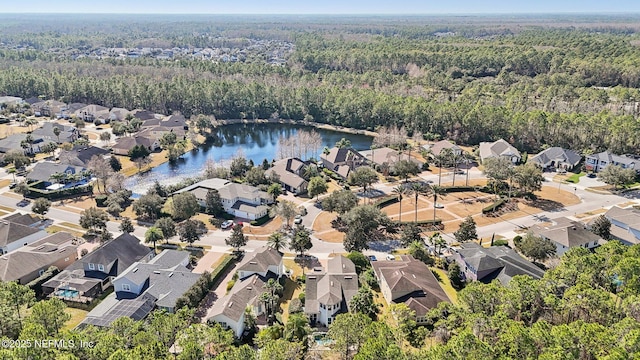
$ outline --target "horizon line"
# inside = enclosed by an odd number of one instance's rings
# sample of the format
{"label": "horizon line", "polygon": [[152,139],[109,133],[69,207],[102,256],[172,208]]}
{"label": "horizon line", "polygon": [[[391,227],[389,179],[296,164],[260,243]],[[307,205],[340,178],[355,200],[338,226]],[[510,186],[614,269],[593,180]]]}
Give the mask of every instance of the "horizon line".
{"label": "horizon line", "polygon": [[640,11],[609,11],[605,12],[601,11],[553,11],[519,12],[515,11],[503,12],[454,12],[410,13],[357,13],[353,12],[335,13],[309,13],[305,12],[295,13],[250,13],[246,12],[232,13],[224,13],[166,12],[66,12],[59,12],[55,11],[47,12],[9,12],[0,12],[0,16],[5,15],[45,15],[49,14],[66,15],[201,15],[211,15],[234,16],[242,15],[259,16],[284,16],[299,15],[322,16],[405,16],[409,17],[428,16],[453,16],[486,15],[640,15]]}

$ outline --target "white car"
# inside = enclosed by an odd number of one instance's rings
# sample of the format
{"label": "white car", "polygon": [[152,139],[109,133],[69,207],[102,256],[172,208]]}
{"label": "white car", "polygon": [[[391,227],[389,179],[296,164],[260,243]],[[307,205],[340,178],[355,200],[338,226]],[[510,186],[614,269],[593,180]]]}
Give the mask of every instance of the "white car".
{"label": "white car", "polygon": [[296,215],[296,216],[294,220],[294,224],[301,224],[303,220],[302,216],[300,215]]}
{"label": "white car", "polygon": [[444,205],[440,203],[436,203],[435,206],[436,209],[440,209],[444,208]]}
{"label": "white car", "polygon": [[386,257],[387,260],[391,261],[395,260],[395,256],[391,254],[388,254]]}
{"label": "white car", "polygon": [[221,225],[221,229],[228,229],[234,226],[234,222],[231,220],[225,220]]}

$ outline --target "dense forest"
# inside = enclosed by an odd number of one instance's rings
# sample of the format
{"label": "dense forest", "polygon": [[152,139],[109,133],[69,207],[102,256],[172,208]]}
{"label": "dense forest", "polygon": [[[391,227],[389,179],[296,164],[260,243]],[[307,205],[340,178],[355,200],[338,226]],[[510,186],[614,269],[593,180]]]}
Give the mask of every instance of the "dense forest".
{"label": "dense forest", "polygon": [[[70,19],[62,25],[48,20],[39,21],[30,34],[20,19],[11,18],[2,27],[0,57],[0,93],[26,97],[34,96],[128,108],[144,108],[163,113],[208,114],[221,118],[267,118],[276,113],[283,118],[315,121],[373,130],[382,125],[396,124],[429,137],[449,138],[468,145],[499,138],[509,139],[524,151],[536,151],[551,144],[588,152],[608,149],[625,154],[640,151],[638,116],[640,109],[640,41],[632,18],[551,18],[535,27],[536,18],[508,19],[480,17],[469,25],[454,17],[449,25],[443,19],[412,17],[404,23],[385,18],[346,18],[272,19],[248,18],[243,29],[234,18],[196,19],[151,17],[142,20],[120,19],[108,30],[99,30],[99,24],[110,21],[99,17],[90,25]],[[284,66],[269,65],[258,57],[231,64],[182,58],[169,61],[150,58],[124,59],[96,59],[66,55],[60,48],[88,51],[97,47],[138,46],[224,47],[237,45],[244,38],[283,39],[295,43],[295,49]]]}

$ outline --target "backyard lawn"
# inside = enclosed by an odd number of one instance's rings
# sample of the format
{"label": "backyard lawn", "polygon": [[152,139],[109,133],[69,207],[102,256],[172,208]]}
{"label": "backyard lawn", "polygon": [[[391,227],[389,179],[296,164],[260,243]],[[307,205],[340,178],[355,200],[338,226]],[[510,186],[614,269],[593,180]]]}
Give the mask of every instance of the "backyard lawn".
{"label": "backyard lawn", "polygon": [[65,323],[63,327],[63,329],[70,330],[74,328],[83,320],[84,320],[88,312],[84,310],[68,307],[66,307],[64,311],[71,316],[70,320]]}

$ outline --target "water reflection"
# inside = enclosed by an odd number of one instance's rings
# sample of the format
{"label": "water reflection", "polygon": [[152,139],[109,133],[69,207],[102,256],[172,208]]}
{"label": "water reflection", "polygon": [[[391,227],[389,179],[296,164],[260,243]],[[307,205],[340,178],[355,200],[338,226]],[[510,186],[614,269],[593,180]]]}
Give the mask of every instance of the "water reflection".
{"label": "water reflection", "polygon": [[[279,136],[289,137],[293,136],[300,130],[312,130],[308,127],[288,124],[235,124],[221,127],[218,130],[217,136],[206,144],[185,154],[183,158],[173,163],[165,163],[144,174],[129,178],[125,184],[136,193],[142,193],[157,180],[165,184],[171,184],[176,183],[187,177],[198,176],[202,172],[205,162],[210,159],[216,162],[225,164],[241,149],[247,159],[251,160],[256,164],[262,163],[264,159],[270,160],[277,157]],[[365,135],[350,134],[322,129],[314,129],[321,135],[322,145],[317,154],[309,154],[309,156],[318,158],[324,146],[331,147],[343,137],[349,139],[355,149],[362,150],[369,149],[373,139]]]}

